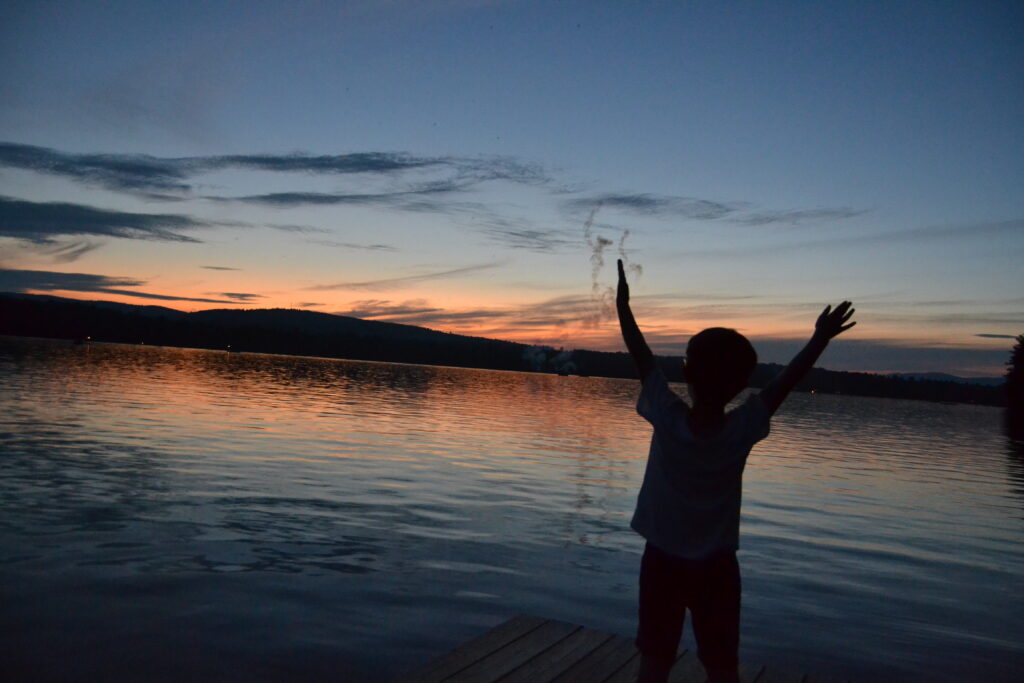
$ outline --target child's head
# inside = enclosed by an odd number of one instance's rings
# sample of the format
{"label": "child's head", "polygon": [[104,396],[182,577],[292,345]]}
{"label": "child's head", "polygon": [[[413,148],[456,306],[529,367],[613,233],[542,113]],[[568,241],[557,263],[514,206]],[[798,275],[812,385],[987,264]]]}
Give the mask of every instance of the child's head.
{"label": "child's head", "polygon": [[717,327],[703,330],[691,338],[688,344],[683,376],[690,385],[691,395],[696,399],[724,405],[745,388],[756,366],[757,354],[748,339],[733,329]]}

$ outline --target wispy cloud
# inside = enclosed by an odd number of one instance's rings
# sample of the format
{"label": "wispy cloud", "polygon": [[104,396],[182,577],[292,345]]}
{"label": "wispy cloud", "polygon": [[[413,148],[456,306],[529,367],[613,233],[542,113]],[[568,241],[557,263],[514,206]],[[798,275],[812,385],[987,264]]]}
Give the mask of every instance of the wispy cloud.
{"label": "wispy cloud", "polygon": [[56,236],[79,235],[89,235],[135,239],[187,242],[200,242],[196,238],[181,234],[181,230],[211,227],[218,224],[197,219],[186,215],[138,213],[101,209],[79,204],[59,202],[33,202],[0,196],[0,236],[16,238],[40,244],[50,244]]}
{"label": "wispy cloud", "polygon": [[79,182],[121,191],[137,192],[142,191],[185,192],[191,189],[184,181],[189,175],[189,168],[179,160],[165,159],[143,155],[95,154],[68,154],[48,148],[12,143],[0,143],[0,166],[28,170],[43,174],[63,177]]}
{"label": "wispy cloud", "polygon": [[380,251],[395,252],[400,250],[392,245],[374,243],[368,244],[356,243],[323,239],[310,239],[310,243],[324,246],[357,250]]}
{"label": "wispy cloud", "polygon": [[1016,339],[1016,335],[1004,334],[979,333],[974,336],[982,338],[1003,339]]}
{"label": "wispy cloud", "polygon": [[847,207],[824,207],[767,211],[751,211],[749,203],[736,201],[730,202],[683,196],[643,193],[601,193],[565,200],[562,207],[572,212],[587,213],[597,210],[612,210],[636,215],[657,216],[668,216],[701,221],[722,221],[745,225],[761,225],[782,224],[797,225],[842,220],[861,215],[866,211]]}
{"label": "wispy cloud", "polygon": [[864,214],[866,210],[859,210],[847,207],[824,208],[771,211],[760,211],[730,218],[732,222],[748,225],[758,225],[781,224],[797,225],[807,223],[813,223],[842,220]]}
{"label": "wispy cloud", "polygon": [[339,315],[368,319],[383,318],[401,318],[407,316],[416,316],[441,312],[443,309],[427,305],[425,300],[411,300],[396,304],[387,300],[370,299],[353,302],[350,309],[338,312]]}
{"label": "wispy cloud", "polygon": [[[304,153],[224,155],[184,157],[158,157],[142,154],[67,153],[44,147],[6,142],[0,144],[0,167],[16,168],[59,177],[116,191],[146,194],[158,193],[187,194],[196,190],[190,180],[202,173],[230,169],[323,175],[392,175],[432,168],[449,172],[453,176],[448,182],[464,186],[495,180],[542,185],[549,180],[542,167],[510,157],[500,156],[478,157],[420,156],[399,152],[358,152],[330,155],[313,155]],[[310,203],[328,201],[306,193],[281,193],[276,202],[297,202],[302,195]],[[262,200],[273,203],[274,197]],[[258,201],[252,197],[243,199]]]}
{"label": "wispy cloud", "polygon": [[53,261],[57,263],[70,263],[76,261],[84,255],[103,246],[102,242],[95,242],[88,240],[69,240],[55,245],[49,248],[44,248],[45,252],[52,257]]}
{"label": "wispy cloud", "polygon": [[308,291],[345,290],[384,290],[411,283],[442,279],[490,269],[504,265],[504,262],[494,262],[440,271],[436,271],[392,278],[387,278],[365,281],[357,281],[318,285],[305,288]]}
{"label": "wispy cloud", "polygon": [[741,205],[681,196],[661,195],[646,193],[603,193],[595,195],[566,200],[563,205],[571,211],[582,212],[590,212],[596,209],[613,209],[635,214],[648,215],[672,215],[701,220],[714,220],[728,216],[736,212]]}
{"label": "wispy cloud", "polygon": [[221,266],[211,265],[202,265],[201,268],[212,270],[221,271],[238,271],[242,269],[232,267]]}
{"label": "wispy cloud", "polygon": [[532,331],[550,333],[552,329],[585,324],[594,317],[594,303],[589,296],[567,295],[524,306],[498,307],[481,307],[465,309],[447,309],[433,306],[424,300],[409,300],[397,303],[384,299],[371,299],[354,302],[350,310],[339,312],[344,315],[438,328],[470,326],[485,330],[488,335],[501,336],[508,333],[517,338]]}
{"label": "wispy cloud", "polygon": [[[373,193],[331,193],[309,192],[287,192],[269,193],[236,197],[208,196],[203,198],[219,201],[260,204],[279,208],[314,205],[378,205],[405,209],[408,198],[424,194],[422,191],[410,190]],[[412,205],[412,210],[417,210],[417,205]],[[432,190],[429,194],[435,194]]]}
{"label": "wispy cloud", "polygon": [[229,300],[186,297],[144,292],[123,288],[146,285],[145,281],[129,278],[93,274],[30,270],[0,269],[0,291],[22,292],[37,291],[65,291],[114,294],[140,298],[167,301],[185,301],[224,304],[232,304],[238,302]]}
{"label": "wispy cloud", "polygon": [[1024,229],[1024,219],[939,226],[925,226],[903,230],[881,231],[871,233],[824,238],[817,238],[779,242],[750,244],[745,246],[709,249],[690,249],[674,255],[683,258],[701,258],[720,255],[737,256],[743,255],[760,257],[767,253],[781,253],[799,250],[830,248],[840,246],[879,245],[907,242],[929,242],[936,239],[977,238],[988,235],[1009,234],[1021,234]]}
{"label": "wispy cloud", "polygon": [[507,218],[493,215],[483,217],[474,227],[482,234],[494,242],[509,248],[548,253],[561,249],[578,246],[580,242],[579,236],[573,231],[555,228],[537,228],[527,221]]}
{"label": "wispy cloud", "polygon": [[247,302],[256,299],[265,298],[265,296],[260,294],[250,293],[226,292],[208,292],[208,294],[227,298],[242,302]]}

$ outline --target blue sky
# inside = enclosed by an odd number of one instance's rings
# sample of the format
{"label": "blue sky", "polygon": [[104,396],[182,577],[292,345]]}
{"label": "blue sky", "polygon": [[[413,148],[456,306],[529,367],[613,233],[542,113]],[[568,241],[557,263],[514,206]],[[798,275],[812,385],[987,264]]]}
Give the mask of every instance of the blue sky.
{"label": "blue sky", "polygon": [[0,16],[0,288],[197,309],[213,306],[291,306],[420,324],[441,329],[571,347],[620,348],[606,301],[620,253],[633,265],[635,309],[657,352],[677,352],[691,334],[709,325],[731,325],[752,337],[764,360],[785,362],[825,303],[854,299],[860,324],[823,357],[823,365],[842,369],[997,374],[1015,336],[1024,330],[1024,199],[1021,194],[1024,102],[1023,8],[1014,3],[659,3],[442,1],[322,3],[5,3]]}

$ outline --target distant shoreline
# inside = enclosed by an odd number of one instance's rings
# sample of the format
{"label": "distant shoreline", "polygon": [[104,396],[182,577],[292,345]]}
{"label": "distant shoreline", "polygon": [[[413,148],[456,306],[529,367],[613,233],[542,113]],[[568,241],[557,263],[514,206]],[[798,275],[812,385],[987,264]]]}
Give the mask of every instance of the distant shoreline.
{"label": "distant shoreline", "polygon": [[[617,378],[637,378],[633,362],[627,353],[561,349],[441,332],[415,326],[291,309],[210,310],[188,313],[157,306],[138,306],[108,302],[90,302],[43,295],[0,294],[0,335],[118,343],[329,358]],[[814,368],[796,389],[802,391],[1002,406],[1006,405],[1004,386],[868,373],[836,371]],[[756,367],[749,386],[762,387],[783,368],[779,364],[763,363]],[[682,357],[667,356],[658,358],[659,365],[671,381],[681,381]]]}

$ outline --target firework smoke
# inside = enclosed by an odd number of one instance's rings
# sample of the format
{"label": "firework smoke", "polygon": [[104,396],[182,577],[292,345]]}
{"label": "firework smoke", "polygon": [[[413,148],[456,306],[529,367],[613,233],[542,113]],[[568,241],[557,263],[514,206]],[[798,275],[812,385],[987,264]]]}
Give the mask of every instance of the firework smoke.
{"label": "firework smoke", "polygon": [[[591,211],[584,223],[583,228],[585,241],[590,250],[591,274],[591,311],[584,316],[582,321],[585,327],[592,327],[615,316],[615,291],[613,287],[601,284],[599,280],[600,272],[604,265],[604,255],[605,249],[616,244],[611,240],[593,233],[593,222],[601,207],[599,203]],[[617,244],[619,257],[623,260],[624,268],[635,277],[642,275],[642,265],[630,263],[625,246],[630,230],[624,229]]]}
{"label": "firework smoke", "polygon": [[643,269],[641,265],[631,263],[625,249],[625,242],[630,233],[630,229],[625,229],[620,238],[618,244],[618,250],[619,256],[623,262],[625,270],[637,277],[641,276],[643,273]]}

